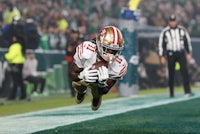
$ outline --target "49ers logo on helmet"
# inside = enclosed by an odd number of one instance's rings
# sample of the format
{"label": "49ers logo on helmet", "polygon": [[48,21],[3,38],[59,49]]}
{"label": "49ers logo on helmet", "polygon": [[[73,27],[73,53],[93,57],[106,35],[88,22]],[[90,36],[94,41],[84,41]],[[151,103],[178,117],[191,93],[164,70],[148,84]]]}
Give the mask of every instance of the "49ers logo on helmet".
{"label": "49ers logo on helmet", "polygon": [[100,36],[105,36],[106,34],[106,30],[104,29],[103,28],[100,32]]}

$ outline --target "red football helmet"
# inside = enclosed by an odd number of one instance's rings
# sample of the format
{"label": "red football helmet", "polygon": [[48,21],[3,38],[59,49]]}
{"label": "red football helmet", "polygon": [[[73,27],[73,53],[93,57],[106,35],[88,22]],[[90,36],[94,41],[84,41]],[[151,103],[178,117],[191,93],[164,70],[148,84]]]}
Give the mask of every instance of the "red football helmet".
{"label": "red football helmet", "polygon": [[124,40],[120,30],[117,28],[113,26],[107,26],[100,30],[96,39],[96,40],[98,51],[101,57],[105,60],[109,62],[113,62],[120,53],[124,46]]}

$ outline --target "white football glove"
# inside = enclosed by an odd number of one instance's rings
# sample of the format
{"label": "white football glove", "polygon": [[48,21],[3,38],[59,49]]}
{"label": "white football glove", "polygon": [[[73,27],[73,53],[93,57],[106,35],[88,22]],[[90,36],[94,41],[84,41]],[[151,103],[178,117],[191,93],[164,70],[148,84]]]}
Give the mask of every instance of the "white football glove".
{"label": "white football glove", "polygon": [[87,82],[96,82],[98,79],[98,70],[95,69],[91,70],[90,71],[91,66],[87,67],[81,72],[80,73],[78,76],[78,78]]}
{"label": "white football glove", "polygon": [[103,66],[99,68],[98,73],[98,80],[100,83],[105,82],[109,77],[108,70],[109,69],[104,66]]}

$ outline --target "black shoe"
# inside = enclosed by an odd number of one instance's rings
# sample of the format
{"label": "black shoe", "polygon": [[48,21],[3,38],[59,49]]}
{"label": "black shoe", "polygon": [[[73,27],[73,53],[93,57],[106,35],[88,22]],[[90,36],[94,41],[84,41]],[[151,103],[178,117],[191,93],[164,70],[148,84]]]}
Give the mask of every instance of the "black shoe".
{"label": "black shoe", "polygon": [[77,94],[75,100],[77,104],[79,104],[84,100],[86,92],[85,93],[81,93],[77,92]]}
{"label": "black shoe", "polygon": [[92,101],[91,109],[95,111],[98,110],[99,106],[100,107],[102,100],[102,96],[98,97],[100,98],[93,98]]}

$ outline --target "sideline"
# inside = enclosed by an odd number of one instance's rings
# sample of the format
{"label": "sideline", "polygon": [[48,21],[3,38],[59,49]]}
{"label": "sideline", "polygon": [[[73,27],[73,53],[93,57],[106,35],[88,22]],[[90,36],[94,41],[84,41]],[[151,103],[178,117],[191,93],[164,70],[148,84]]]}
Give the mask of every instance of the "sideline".
{"label": "sideline", "polygon": [[175,102],[186,101],[192,99],[198,98],[200,97],[200,93],[199,91],[195,91],[195,96],[189,97],[183,97],[183,94],[179,93],[180,94],[177,93],[176,97],[171,99],[165,94],[155,95],[150,96],[128,97],[124,97],[116,99],[103,101],[102,105],[98,111],[92,111],[90,108],[90,103],[77,105],[73,106],[59,108],[28,113],[24,114],[14,115],[3,117],[0,118],[1,125],[0,126],[0,133],[7,134],[24,134],[36,132],[44,130],[51,129],[61,126],[77,123],[98,118],[122,113],[135,110],[146,108],[173,103]]}

